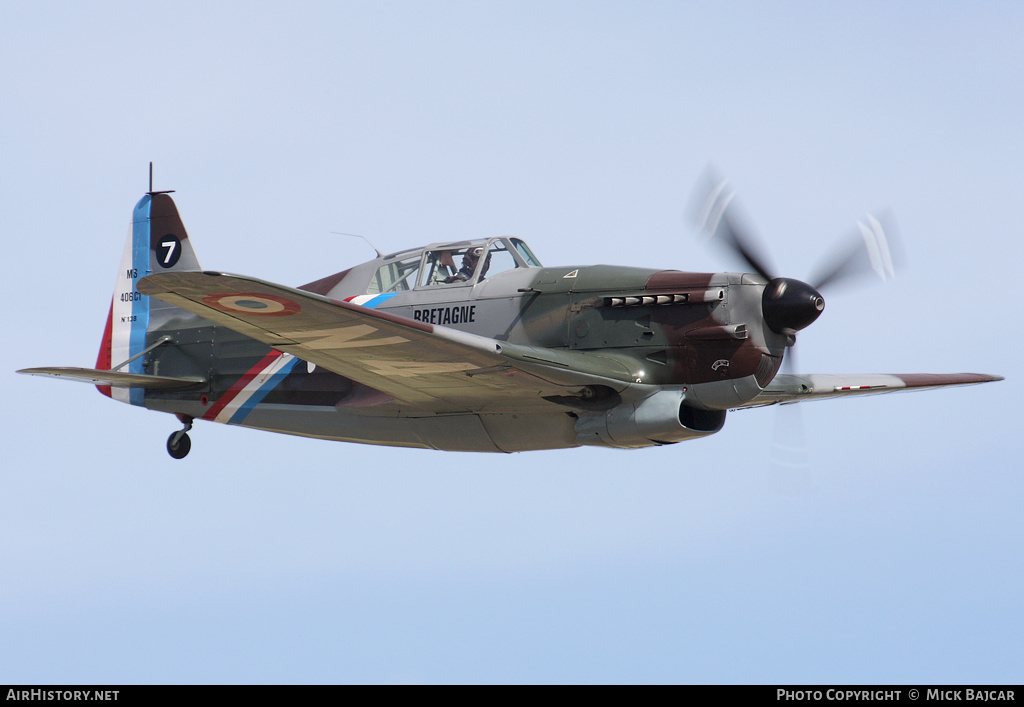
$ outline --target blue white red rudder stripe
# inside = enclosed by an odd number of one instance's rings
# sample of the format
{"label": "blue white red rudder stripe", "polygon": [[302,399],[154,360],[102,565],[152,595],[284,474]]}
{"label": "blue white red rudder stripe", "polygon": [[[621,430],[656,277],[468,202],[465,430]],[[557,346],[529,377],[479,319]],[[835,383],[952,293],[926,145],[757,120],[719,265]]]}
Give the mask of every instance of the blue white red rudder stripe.
{"label": "blue white red rudder stripe", "polygon": [[[139,293],[136,287],[137,280],[154,272],[201,269],[173,200],[165,193],[147,193],[135,206],[119,270],[96,365],[96,369],[109,370],[146,349],[148,336],[165,318],[161,314],[172,310],[171,306]],[[135,405],[144,405],[145,391],[139,388],[114,388],[97,386],[102,393],[115,399]],[[140,374],[145,373],[143,356],[118,370]]]}

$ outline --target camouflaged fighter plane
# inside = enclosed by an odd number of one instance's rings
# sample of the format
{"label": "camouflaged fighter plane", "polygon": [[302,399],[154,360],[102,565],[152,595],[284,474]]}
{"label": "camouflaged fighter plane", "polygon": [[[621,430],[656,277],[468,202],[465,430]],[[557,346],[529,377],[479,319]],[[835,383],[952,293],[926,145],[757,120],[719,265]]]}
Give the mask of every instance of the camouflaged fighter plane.
{"label": "camouflaged fighter plane", "polygon": [[812,284],[772,275],[738,224],[730,193],[713,184],[707,195],[704,229],[738,252],[756,273],[696,273],[609,265],[544,267],[522,239],[509,237],[437,243],[384,256],[296,288],[201,268],[169,192],[148,192],[136,205],[95,369],[33,367],[19,372],[90,382],[112,399],[176,415],[185,427],[171,434],[166,447],[173,458],[183,458],[192,447],[187,432],[198,419],[331,440],[458,451],[511,452],[592,445],[627,449],[668,444],[715,434],[723,427],[727,411],[780,403],[987,382],[1001,378],[983,374],[839,375],[779,375],[786,350],[825,307],[818,287],[853,272],[863,260],[883,276],[893,271],[884,232],[874,219],[861,226],[863,245]]}

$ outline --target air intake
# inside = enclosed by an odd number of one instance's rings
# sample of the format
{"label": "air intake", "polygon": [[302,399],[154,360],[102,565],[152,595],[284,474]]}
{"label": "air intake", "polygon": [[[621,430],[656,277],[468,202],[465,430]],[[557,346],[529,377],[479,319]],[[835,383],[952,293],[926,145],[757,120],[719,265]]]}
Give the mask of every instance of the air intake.
{"label": "air intake", "polygon": [[763,354],[754,375],[757,383],[762,389],[767,387],[775,377],[779,370],[782,363],[782,357],[778,357],[767,354]]}

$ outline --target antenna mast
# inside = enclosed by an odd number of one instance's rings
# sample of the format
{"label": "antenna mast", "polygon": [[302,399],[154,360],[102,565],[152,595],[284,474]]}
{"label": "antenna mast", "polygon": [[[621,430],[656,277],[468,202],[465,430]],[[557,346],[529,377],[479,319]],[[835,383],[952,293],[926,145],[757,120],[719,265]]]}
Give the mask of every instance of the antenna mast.
{"label": "antenna mast", "polygon": [[153,163],[151,160],[149,163],[149,189],[147,194],[151,195],[158,194],[165,194],[174,193],[174,190],[156,191],[153,190]]}

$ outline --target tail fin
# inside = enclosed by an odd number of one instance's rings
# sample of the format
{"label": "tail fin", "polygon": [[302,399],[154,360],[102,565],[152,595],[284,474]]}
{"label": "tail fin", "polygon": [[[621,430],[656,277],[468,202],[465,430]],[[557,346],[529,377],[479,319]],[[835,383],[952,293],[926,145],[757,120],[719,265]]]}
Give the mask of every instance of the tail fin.
{"label": "tail fin", "polygon": [[[147,345],[147,333],[150,328],[151,312],[150,297],[138,293],[136,286],[137,280],[154,272],[201,270],[200,266],[174,202],[166,192],[149,192],[135,206],[98,357],[96,369],[108,370],[143,351]],[[143,405],[145,390],[138,388],[113,388],[99,384],[98,390],[109,397],[136,405]],[[143,374],[143,357],[139,357],[122,370],[129,373]],[[153,308],[165,307],[163,303],[155,301]]]}

